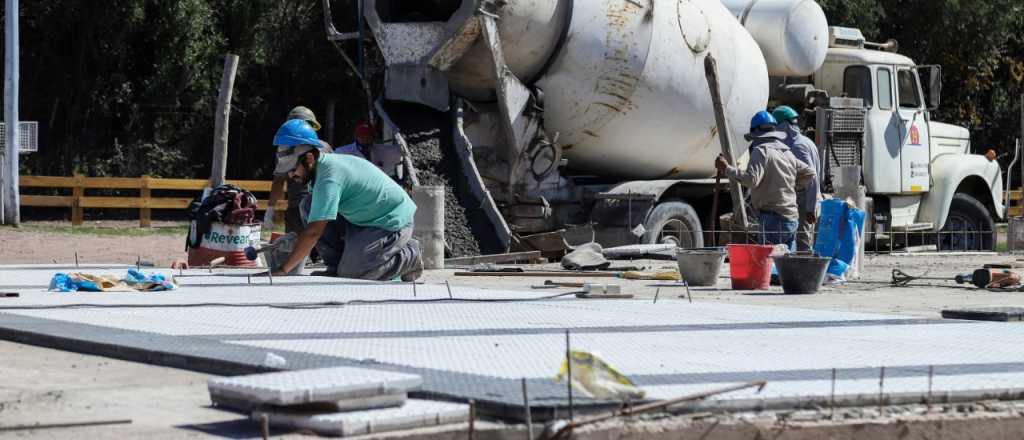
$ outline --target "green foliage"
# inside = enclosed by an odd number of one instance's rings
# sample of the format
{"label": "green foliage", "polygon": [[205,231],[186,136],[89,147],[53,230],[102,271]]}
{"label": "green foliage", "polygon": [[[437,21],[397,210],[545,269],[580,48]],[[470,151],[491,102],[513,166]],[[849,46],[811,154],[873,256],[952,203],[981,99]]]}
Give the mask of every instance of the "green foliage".
{"label": "green foliage", "polygon": [[[23,157],[24,174],[149,175],[204,178],[208,176],[215,106],[226,52],[241,56],[231,115],[228,175],[233,178],[267,178],[273,161],[270,140],[291,106],[306,105],[324,119],[329,100],[337,100],[335,143],[349,142],[349,128],[367,111],[356,81],[326,37],[320,0],[108,0],[100,3],[84,0],[54,0],[22,3],[22,119],[40,121],[40,152]],[[944,71],[944,101],[936,119],[971,127],[976,151],[991,147],[1007,150],[1019,132],[1020,95],[1024,88],[1024,4],[1019,0],[819,0],[833,25],[859,27],[872,41],[899,40],[901,52],[921,63],[942,64]],[[355,0],[332,0],[338,28],[352,31],[355,27]],[[354,55],[351,42],[345,47]]]}
{"label": "green foliage", "polygon": [[[40,120],[40,152],[23,157],[23,174],[69,175],[77,171],[89,175],[207,177],[209,172],[215,109],[225,53],[240,55],[231,115],[228,176],[232,178],[262,178],[268,176],[274,158],[270,139],[291,107],[305,104],[322,115],[329,99],[350,96],[355,84],[326,38],[320,2],[313,0],[107,0],[102,6],[86,0],[56,0],[44,2],[22,2],[22,109],[22,120]],[[340,101],[336,118],[342,122],[364,112],[363,105]],[[333,1],[339,11],[355,11],[350,1]],[[338,141],[348,140],[339,129]]]}
{"label": "green foliage", "polygon": [[933,115],[936,119],[970,128],[975,152],[982,152],[990,148],[1005,151],[1012,149],[1014,138],[1020,136],[1020,113],[1024,75],[1024,4],[1018,0],[819,0],[832,25],[860,27],[869,39],[880,41],[895,39],[899,42],[899,51],[921,64],[940,64],[943,69],[943,107]]}

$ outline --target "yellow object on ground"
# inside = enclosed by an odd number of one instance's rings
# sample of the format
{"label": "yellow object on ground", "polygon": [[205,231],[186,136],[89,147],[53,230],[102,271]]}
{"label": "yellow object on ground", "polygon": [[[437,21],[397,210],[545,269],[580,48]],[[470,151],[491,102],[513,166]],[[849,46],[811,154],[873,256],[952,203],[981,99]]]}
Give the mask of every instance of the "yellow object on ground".
{"label": "yellow object on ground", "polygon": [[[630,380],[597,356],[587,352],[579,351],[570,351],[570,357],[572,361],[572,387],[582,392],[590,398],[614,400],[633,400],[642,399],[645,393],[634,385]],[[560,382],[564,380],[568,373],[568,361],[563,361],[562,366],[555,380]]]}

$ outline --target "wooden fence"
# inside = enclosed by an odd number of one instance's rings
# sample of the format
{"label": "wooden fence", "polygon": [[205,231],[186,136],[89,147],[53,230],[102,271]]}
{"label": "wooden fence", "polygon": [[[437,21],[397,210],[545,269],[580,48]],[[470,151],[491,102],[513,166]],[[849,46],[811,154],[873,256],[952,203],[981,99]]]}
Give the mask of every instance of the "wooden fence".
{"label": "wooden fence", "polygon": [[[22,207],[63,207],[70,208],[73,225],[82,225],[84,209],[139,209],[140,227],[151,227],[151,209],[187,209],[193,198],[177,197],[153,197],[152,192],[156,190],[175,191],[194,191],[198,193],[210,185],[208,180],[190,179],[163,179],[146,176],[135,178],[88,177],[77,175],[71,177],[39,176],[21,176],[19,181],[22,188],[50,188],[71,189],[71,196],[58,196],[20,195]],[[254,193],[270,193],[271,181],[229,180],[228,183],[234,184]],[[136,190],[140,193],[137,197],[127,196],[119,197],[86,195],[86,190],[93,189]],[[282,211],[287,208],[287,200],[279,201],[276,208]],[[260,199],[258,204],[261,210],[266,209],[267,200]]]}

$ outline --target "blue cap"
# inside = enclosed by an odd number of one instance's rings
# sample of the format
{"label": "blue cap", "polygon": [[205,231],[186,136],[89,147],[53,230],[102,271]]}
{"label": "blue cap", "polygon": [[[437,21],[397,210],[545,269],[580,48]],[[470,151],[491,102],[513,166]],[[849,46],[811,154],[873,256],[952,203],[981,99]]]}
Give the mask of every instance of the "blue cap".
{"label": "blue cap", "polygon": [[761,131],[759,127],[765,126],[769,126],[773,129],[778,123],[774,116],[770,113],[766,111],[760,111],[754,115],[751,121],[750,128],[751,132]]}
{"label": "blue cap", "polygon": [[287,121],[280,127],[275,136],[273,143],[278,146],[288,146],[305,145],[320,146],[320,141],[314,129],[307,121],[299,119],[293,119]]}

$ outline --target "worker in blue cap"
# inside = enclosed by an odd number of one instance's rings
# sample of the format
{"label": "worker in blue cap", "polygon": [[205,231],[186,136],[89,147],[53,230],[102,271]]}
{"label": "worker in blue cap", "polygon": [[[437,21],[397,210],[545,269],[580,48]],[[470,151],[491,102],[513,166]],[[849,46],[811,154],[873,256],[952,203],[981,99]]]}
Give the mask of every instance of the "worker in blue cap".
{"label": "worker in blue cap", "polygon": [[796,158],[785,143],[786,134],[776,130],[777,121],[769,112],[761,111],[753,116],[750,126],[750,132],[745,138],[751,142],[749,160],[745,170],[741,170],[729,164],[723,155],[719,155],[716,161],[716,166],[719,171],[750,189],[751,204],[757,213],[760,225],[762,244],[786,244],[791,251],[795,250],[799,215],[796,193],[811,183],[815,175],[813,169]]}

